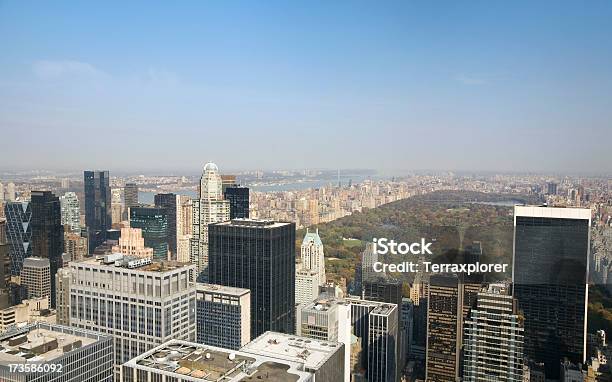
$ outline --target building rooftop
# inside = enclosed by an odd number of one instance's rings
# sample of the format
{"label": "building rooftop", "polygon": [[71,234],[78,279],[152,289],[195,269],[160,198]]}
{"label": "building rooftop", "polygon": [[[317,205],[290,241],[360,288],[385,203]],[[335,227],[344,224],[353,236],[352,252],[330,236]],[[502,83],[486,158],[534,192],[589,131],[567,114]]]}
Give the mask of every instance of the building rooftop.
{"label": "building rooftop", "polygon": [[84,347],[95,342],[104,335],[63,326],[40,323],[36,323],[13,331],[8,332],[0,337],[0,364],[32,362],[48,362],[76,349]]}
{"label": "building rooftop", "polygon": [[49,259],[45,258],[35,257],[29,257],[24,259],[23,263],[23,267],[38,268],[43,268],[50,267],[50,264]]}
{"label": "building rooftop", "polygon": [[172,340],[136,357],[124,364],[125,366],[137,369],[150,370],[169,376],[180,376],[183,380],[204,382],[221,381],[227,382],[246,381],[305,382],[311,380],[312,373],[300,371],[300,364],[277,359],[271,357],[248,354],[242,351],[231,350],[179,340]]}
{"label": "building rooftop", "polygon": [[112,253],[114,254],[90,257],[71,262],[73,264],[77,264],[98,265],[136,270],[154,272],[163,272],[185,267],[192,266],[191,263],[185,263],[174,261],[163,261],[153,260],[150,258],[141,258],[134,256],[130,256],[119,253]]}
{"label": "building rooftop", "polygon": [[316,370],[320,368],[339,348],[342,344],[331,341],[322,341],[310,338],[294,335],[268,331],[241,348],[241,351],[252,354],[265,355],[282,359],[293,362],[303,363],[308,368]]}
{"label": "building rooftop", "polygon": [[591,210],[588,208],[564,207],[533,206],[524,206],[516,205],[514,208],[514,216],[530,217],[553,218],[576,219],[580,219],[591,220]]}
{"label": "building rooftop", "polygon": [[229,221],[221,222],[212,224],[212,225],[225,226],[241,226],[255,228],[274,228],[292,224],[288,222],[278,222],[273,220],[259,219],[237,218]]}
{"label": "building rooftop", "polygon": [[217,293],[236,296],[241,296],[245,294],[250,293],[249,289],[213,284],[204,283],[196,282],[196,288],[198,292],[206,292]]}

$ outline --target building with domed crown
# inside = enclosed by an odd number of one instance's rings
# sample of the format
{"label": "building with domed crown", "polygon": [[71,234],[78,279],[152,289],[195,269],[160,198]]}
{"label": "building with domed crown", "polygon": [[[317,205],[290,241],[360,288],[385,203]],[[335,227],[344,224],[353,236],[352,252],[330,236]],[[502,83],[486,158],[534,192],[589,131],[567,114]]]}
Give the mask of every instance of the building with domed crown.
{"label": "building with domed crown", "polygon": [[230,208],[229,201],[225,200],[223,196],[222,181],[217,165],[211,162],[205,164],[200,182],[200,186],[199,199],[194,200],[192,208],[193,214],[193,235],[190,245],[190,258],[192,263],[196,265],[197,280],[201,282],[208,282],[208,225],[212,223],[216,223],[230,220]]}

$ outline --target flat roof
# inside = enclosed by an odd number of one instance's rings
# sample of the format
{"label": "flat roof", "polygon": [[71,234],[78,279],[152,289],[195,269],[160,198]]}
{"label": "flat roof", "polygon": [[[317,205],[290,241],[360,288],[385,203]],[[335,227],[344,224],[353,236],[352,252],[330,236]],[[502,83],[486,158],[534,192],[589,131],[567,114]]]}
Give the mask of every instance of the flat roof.
{"label": "flat roof", "polygon": [[176,269],[193,266],[191,263],[186,263],[174,261],[163,261],[155,260],[150,263],[132,268],[127,267],[125,264],[121,265],[117,265],[113,262],[105,264],[103,255],[97,257],[89,257],[78,260],[71,261],[70,264],[98,265],[113,268],[137,271],[162,272],[175,270]]}
{"label": "flat roof", "polygon": [[293,223],[287,222],[281,222],[272,220],[262,219],[256,219],[239,218],[224,222],[214,223],[210,225],[223,226],[235,226],[240,227],[242,226],[254,228],[274,228],[289,225]]}
{"label": "flat roof", "polygon": [[588,208],[562,207],[536,206],[520,206],[518,205],[514,207],[514,216],[529,217],[554,218],[577,219],[585,219],[590,221],[591,217],[591,210]]}
{"label": "flat roof", "polygon": [[227,295],[240,296],[245,294],[250,293],[250,289],[234,287],[227,286],[215,284],[204,283],[196,282],[196,290],[200,292],[207,292],[223,294]]}
{"label": "flat roof", "polygon": [[270,357],[258,355],[190,342],[179,340],[171,340],[126,362],[124,366],[137,369],[153,371],[157,373],[181,378],[185,380],[202,382],[223,381],[227,382],[267,380],[285,382],[305,382],[311,380],[312,373],[300,371],[300,364]]}
{"label": "flat roof", "polygon": [[322,341],[310,338],[294,335],[268,331],[263,334],[241,348],[241,351],[246,353],[266,355],[304,364],[306,367],[317,370],[338,350],[342,344],[332,341]]}
{"label": "flat roof", "polygon": [[23,267],[28,267],[43,268],[50,267],[50,264],[49,259],[45,258],[35,257],[28,257],[24,259],[23,263]]}
{"label": "flat roof", "polygon": [[40,324],[26,327],[25,332],[19,330],[12,334],[3,336],[0,340],[0,363],[48,362],[52,360],[79,348],[89,345],[97,341],[101,337],[80,335],[74,328]]}

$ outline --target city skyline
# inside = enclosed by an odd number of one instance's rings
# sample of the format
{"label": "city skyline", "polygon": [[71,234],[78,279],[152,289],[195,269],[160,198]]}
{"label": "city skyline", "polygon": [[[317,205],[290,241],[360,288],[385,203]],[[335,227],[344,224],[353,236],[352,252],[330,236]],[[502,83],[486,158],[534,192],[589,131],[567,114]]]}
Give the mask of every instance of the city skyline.
{"label": "city skyline", "polygon": [[[390,3],[386,5],[305,3],[301,5],[267,4],[186,4],[180,8],[154,4],[123,4],[119,7],[64,3],[46,9],[30,4],[4,1],[0,7],[0,40],[4,48],[0,64],[0,125],[7,134],[1,145],[4,169],[47,168],[62,170],[74,167],[73,158],[80,157],[81,167],[149,171],[197,171],[203,163],[214,158],[227,169],[252,167],[250,152],[257,150],[259,168],[276,168],[281,156],[285,167],[364,167],[386,172],[426,169],[447,170],[553,172],[557,171],[611,173],[612,165],[605,160],[612,131],[609,127],[612,50],[607,43],[612,6],[603,2],[591,2],[587,6],[563,2],[528,4],[449,3],[443,9],[430,4]],[[113,148],[97,144],[96,138],[115,138]],[[23,147],[37,147],[26,157],[18,154]],[[82,144],[73,146],[66,137],[76,137]],[[164,152],[164,161],[151,160]]]}

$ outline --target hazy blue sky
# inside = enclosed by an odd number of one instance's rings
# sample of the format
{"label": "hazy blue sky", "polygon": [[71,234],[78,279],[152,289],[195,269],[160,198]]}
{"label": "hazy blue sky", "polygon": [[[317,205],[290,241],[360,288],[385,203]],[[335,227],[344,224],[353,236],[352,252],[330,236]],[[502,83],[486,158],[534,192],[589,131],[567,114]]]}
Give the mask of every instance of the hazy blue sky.
{"label": "hazy blue sky", "polygon": [[402,169],[435,169],[612,172],[612,1],[411,1],[391,2],[333,1],[275,2],[206,1],[154,2],[45,2],[0,0],[0,168],[192,170],[211,159],[224,169],[255,168],[364,167],[390,171]]}

